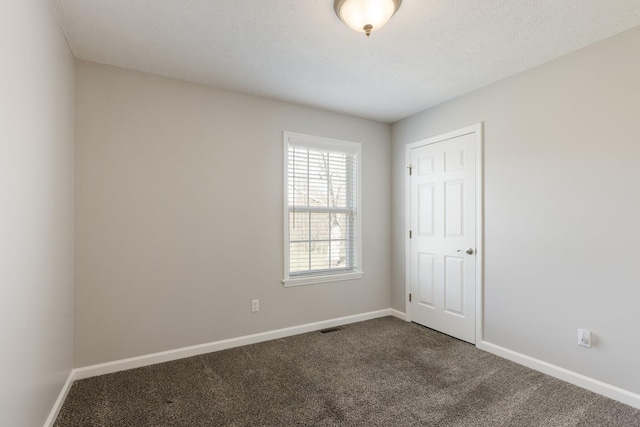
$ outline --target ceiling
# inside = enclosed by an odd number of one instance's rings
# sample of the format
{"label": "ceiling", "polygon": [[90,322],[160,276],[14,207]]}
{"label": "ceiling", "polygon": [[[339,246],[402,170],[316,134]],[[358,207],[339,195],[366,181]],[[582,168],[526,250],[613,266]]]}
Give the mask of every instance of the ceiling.
{"label": "ceiling", "polygon": [[400,9],[387,25],[368,38],[350,29],[337,18],[333,10],[333,0],[52,0],[73,53],[77,58],[325,109],[385,122],[393,122],[595,42],[640,25],[640,1],[631,0],[404,0]]}

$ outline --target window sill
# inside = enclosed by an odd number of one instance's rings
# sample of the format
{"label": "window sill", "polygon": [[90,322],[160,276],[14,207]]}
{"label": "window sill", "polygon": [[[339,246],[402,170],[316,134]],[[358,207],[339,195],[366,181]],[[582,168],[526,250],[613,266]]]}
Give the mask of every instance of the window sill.
{"label": "window sill", "polygon": [[284,287],[290,287],[325,283],[357,279],[361,279],[363,276],[363,272],[359,271],[357,272],[353,272],[341,274],[318,276],[308,276],[304,277],[290,278],[282,280]]}

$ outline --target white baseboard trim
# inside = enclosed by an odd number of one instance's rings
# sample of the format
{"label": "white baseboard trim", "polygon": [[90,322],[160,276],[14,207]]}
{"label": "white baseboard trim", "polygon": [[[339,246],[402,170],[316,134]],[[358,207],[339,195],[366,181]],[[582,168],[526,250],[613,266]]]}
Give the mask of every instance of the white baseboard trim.
{"label": "white baseboard trim", "polygon": [[586,389],[618,401],[636,408],[640,409],[640,395],[612,385],[543,361],[505,348],[482,340],[476,347],[480,349],[549,375],[572,384]]}
{"label": "white baseboard trim", "polygon": [[407,319],[406,313],[401,312],[395,309],[390,309],[391,311],[391,316],[401,319],[406,321]]}
{"label": "white baseboard trim", "polygon": [[74,369],[69,374],[69,375],[51,410],[49,415],[44,424],[44,427],[53,427],[58,415],[69,392],[72,384],[74,380]]}
{"label": "white baseboard trim", "polygon": [[[402,320],[407,320],[407,314],[394,309],[389,308],[381,310],[337,318],[255,334],[140,356],[94,365],[73,369],[63,387],[43,427],[53,427],[56,419],[69,392],[73,381],[87,378],[189,357],[232,348],[286,337],[342,325],[388,316],[393,316]],[[640,395],[557,366],[485,341],[480,341],[476,346],[480,349],[581,387],[621,402],[636,408],[640,409]]]}
{"label": "white baseboard trim", "polygon": [[53,427],[57,417],[70,390],[73,381],[87,378],[155,364],[237,347],[272,340],[347,324],[359,322],[392,315],[403,319],[404,314],[389,308],[381,310],[337,318],[255,334],[208,343],[135,357],[73,369],[63,387],[43,427]]}
{"label": "white baseboard trim", "polygon": [[272,340],[342,325],[393,315],[391,308],[337,318],[255,334],[208,343],[161,352],[99,364],[74,369],[74,380],[77,380],[160,363],[251,344]]}

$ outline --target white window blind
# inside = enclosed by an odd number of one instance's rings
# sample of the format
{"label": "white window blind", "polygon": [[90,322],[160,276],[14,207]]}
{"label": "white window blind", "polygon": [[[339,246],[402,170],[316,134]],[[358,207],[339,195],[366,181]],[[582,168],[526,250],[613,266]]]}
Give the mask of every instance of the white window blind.
{"label": "white window blind", "polygon": [[285,133],[285,190],[286,194],[285,213],[285,285],[306,284],[355,278],[361,277],[359,180],[360,172],[360,144],[289,133]]}

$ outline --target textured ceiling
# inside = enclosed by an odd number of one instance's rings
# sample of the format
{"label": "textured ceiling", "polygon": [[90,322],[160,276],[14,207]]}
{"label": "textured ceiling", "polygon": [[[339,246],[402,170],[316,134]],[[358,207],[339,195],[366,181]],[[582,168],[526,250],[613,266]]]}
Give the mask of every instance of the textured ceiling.
{"label": "textured ceiling", "polygon": [[52,0],[74,55],[78,58],[205,84],[221,88],[313,106],[386,122],[392,122],[636,26],[640,25],[640,0],[404,0],[400,9],[387,25],[367,38],[351,30],[334,15],[333,0]]}

